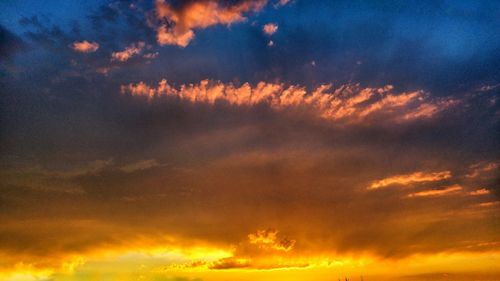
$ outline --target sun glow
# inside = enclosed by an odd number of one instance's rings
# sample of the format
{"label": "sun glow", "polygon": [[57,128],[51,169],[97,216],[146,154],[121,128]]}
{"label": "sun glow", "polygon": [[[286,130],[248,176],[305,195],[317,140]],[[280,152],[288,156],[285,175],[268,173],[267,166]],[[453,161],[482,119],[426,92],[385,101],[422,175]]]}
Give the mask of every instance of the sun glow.
{"label": "sun glow", "polygon": [[[465,272],[474,272],[487,269],[486,273],[496,273],[496,266],[500,260],[500,252],[473,253],[464,252],[433,254],[419,254],[396,259],[379,257],[371,255],[355,256],[336,254],[325,255],[301,254],[283,256],[273,255],[256,257],[256,262],[246,258],[236,258],[235,247],[221,248],[206,246],[184,247],[160,247],[107,249],[97,250],[88,255],[63,259],[58,267],[36,268],[29,264],[18,263],[12,270],[2,272],[0,276],[2,280],[11,281],[51,280],[55,277],[59,280],[94,280],[100,276],[107,276],[112,280],[129,280],[163,278],[169,279],[181,276],[191,279],[201,278],[205,280],[267,280],[276,276],[287,276],[288,280],[331,280],[332,276],[338,277],[349,276],[363,276],[368,277],[372,280],[385,280],[382,278],[395,278],[397,273],[404,273],[408,275],[437,272],[447,272],[453,274]],[[228,259],[233,259],[235,263],[232,268],[218,268],[213,266],[219,262]]]}

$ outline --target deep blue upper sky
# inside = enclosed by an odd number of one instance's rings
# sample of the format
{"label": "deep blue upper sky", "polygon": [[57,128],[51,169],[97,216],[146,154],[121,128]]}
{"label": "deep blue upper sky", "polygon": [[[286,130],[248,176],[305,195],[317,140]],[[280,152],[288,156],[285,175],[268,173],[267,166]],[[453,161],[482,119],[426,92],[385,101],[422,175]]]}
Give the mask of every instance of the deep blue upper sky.
{"label": "deep blue upper sky", "polygon": [[[227,25],[216,25],[197,30],[195,39],[185,48],[174,46],[160,46],[156,43],[154,30],[147,27],[144,13],[129,9],[129,1],[23,1],[1,2],[1,27],[24,42],[31,50],[21,56],[28,57],[43,49],[52,61],[56,62],[70,51],[66,46],[74,40],[91,40],[99,42],[101,47],[95,57],[108,58],[109,54],[139,40],[149,43],[160,56],[148,66],[132,66],[127,72],[137,78],[159,79],[165,77],[177,82],[196,81],[205,78],[244,81],[276,80],[311,85],[328,82],[361,82],[369,85],[392,84],[402,87],[426,89],[442,96],[487,84],[495,84],[499,79],[500,35],[500,3],[494,1],[295,1],[281,7],[269,3],[262,11],[245,13],[248,20]],[[261,32],[262,25],[271,22],[279,26],[278,32],[272,36],[273,48],[266,46],[269,38]],[[147,11],[152,9],[153,4],[146,1],[138,1],[138,5]],[[17,64],[21,66],[26,63],[32,66],[33,62],[25,57],[25,61],[18,59]],[[61,72],[61,67],[50,71]]]}

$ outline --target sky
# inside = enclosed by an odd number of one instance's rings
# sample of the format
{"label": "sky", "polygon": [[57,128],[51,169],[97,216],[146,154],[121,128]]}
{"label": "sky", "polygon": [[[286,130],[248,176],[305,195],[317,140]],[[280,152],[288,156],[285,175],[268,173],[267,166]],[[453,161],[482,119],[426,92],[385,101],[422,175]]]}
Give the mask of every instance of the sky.
{"label": "sky", "polygon": [[44,1],[0,1],[0,281],[133,280],[182,281],[346,280],[500,280],[500,36],[500,1],[396,1],[216,0]]}

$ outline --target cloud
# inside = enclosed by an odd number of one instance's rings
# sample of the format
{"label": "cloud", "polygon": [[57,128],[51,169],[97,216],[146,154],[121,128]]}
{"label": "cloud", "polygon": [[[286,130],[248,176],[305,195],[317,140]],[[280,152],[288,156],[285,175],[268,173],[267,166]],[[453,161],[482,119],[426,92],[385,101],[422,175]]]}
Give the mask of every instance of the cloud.
{"label": "cloud", "polygon": [[211,269],[229,269],[242,268],[246,268],[250,267],[250,263],[248,259],[229,257],[231,258],[225,258],[217,261],[213,263],[208,267]]}
{"label": "cloud", "polygon": [[277,32],[278,28],[278,25],[273,23],[268,23],[263,26],[263,31],[266,35],[270,36]]}
{"label": "cloud", "polygon": [[23,172],[45,177],[63,180],[64,179],[73,179],[88,176],[98,176],[103,173],[116,172],[130,173],[142,171],[162,166],[157,160],[153,159],[140,160],[129,163],[123,163],[120,165],[115,162],[112,158],[105,160],[95,160],[73,167],[63,169],[53,170],[44,169],[37,167]]}
{"label": "cloud", "polygon": [[147,53],[143,55],[144,58],[149,59],[154,59],[158,57],[159,55],[159,53],[157,52],[153,52],[155,53]]}
{"label": "cloud", "polygon": [[157,161],[153,159],[148,159],[150,160],[143,160],[138,162],[125,165],[119,168],[121,170],[128,173],[138,171],[150,169],[154,167],[160,166],[160,165]]}
{"label": "cloud", "polygon": [[288,254],[288,252],[292,251],[296,242],[295,240],[284,237],[280,237],[278,229],[265,229],[263,230],[258,230],[254,233],[247,235],[248,240],[242,242],[237,245],[231,257],[227,257],[220,259],[208,264],[208,269],[215,269],[219,270],[224,269],[246,268],[251,269],[272,269],[298,267],[305,267],[309,264],[302,262],[296,262],[291,259],[283,260],[270,258],[282,254]]}
{"label": "cloud", "polygon": [[484,85],[478,88],[477,91],[482,92],[488,92],[496,89],[500,87],[500,84],[496,84],[494,85]]}
{"label": "cloud", "polygon": [[117,61],[124,62],[137,55],[141,53],[145,46],[145,42],[139,41],[141,42],[134,43],[122,51],[112,53],[112,61]]}
{"label": "cloud", "polygon": [[492,201],[490,202],[485,202],[477,204],[478,207],[484,208],[488,208],[493,207],[500,206],[500,201]]}
{"label": "cloud", "polygon": [[309,92],[302,86],[288,86],[276,83],[260,82],[253,88],[248,82],[238,87],[231,83],[216,82],[204,80],[197,84],[182,85],[178,88],[173,87],[164,79],[156,87],[152,87],[143,82],[121,86],[121,94],[130,94],[134,96],[142,96],[151,101],[163,97],[176,97],[190,102],[214,104],[220,100],[236,106],[255,106],[261,104],[265,104],[278,111],[292,108],[303,109],[313,112],[316,116],[328,120],[349,123],[362,123],[378,116],[396,122],[403,122],[430,118],[452,105],[453,101],[436,99],[432,100],[422,91],[394,93],[391,85],[380,88],[362,88],[358,85],[345,85],[333,90],[331,85],[322,85]]}
{"label": "cloud", "polygon": [[233,257],[229,257],[217,261],[210,264],[208,268],[214,270],[219,270],[238,269],[245,268],[243,269],[261,270],[284,269],[288,269],[295,268],[293,269],[304,268],[310,266],[310,264],[306,262],[301,262],[285,261],[287,262],[279,261],[267,261],[256,259],[237,258]]}
{"label": "cloud", "polygon": [[255,233],[249,234],[248,237],[250,243],[256,245],[261,248],[267,249],[271,249],[288,252],[288,251],[292,250],[296,242],[295,240],[291,240],[287,238],[278,239],[277,235],[279,231],[271,229],[265,230],[259,230]]}
{"label": "cloud", "polygon": [[99,48],[99,44],[96,42],[89,42],[86,40],[82,41],[79,41],[81,42],[75,41],[71,46],[71,47],[74,51],[82,53],[89,53],[96,52]]}
{"label": "cloud", "polygon": [[415,183],[440,181],[451,178],[451,171],[442,171],[440,172],[418,172],[407,174],[393,176],[372,182],[368,189],[377,189],[387,187],[393,185],[407,185]]}
{"label": "cloud", "polygon": [[465,176],[468,178],[489,177],[496,171],[497,171],[500,166],[499,162],[483,162],[485,161],[474,164],[472,164],[469,168],[469,173]]}
{"label": "cloud", "polygon": [[448,195],[454,193],[455,193],[462,190],[463,188],[462,186],[458,185],[454,185],[452,186],[446,187],[442,189],[438,189],[426,190],[408,194],[408,197],[421,197],[440,196]]}
{"label": "cloud", "polygon": [[482,188],[472,191],[471,190],[468,194],[473,196],[477,196],[490,194],[490,191],[489,190],[484,188]]}
{"label": "cloud", "polygon": [[256,12],[261,10],[267,2],[267,0],[248,0],[232,2],[224,2],[212,0],[206,1],[189,1],[173,4],[163,0],[156,0],[156,17],[162,22],[157,28],[157,40],[160,45],[177,45],[181,47],[186,47],[193,39],[195,35],[194,29],[202,29],[219,24],[228,25],[246,20],[244,14],[248,12]]}
{"label": "cloud", "polygon": [[102,160],[98,159],[84,164],[79,166],[72,169],[58,170],[59,171],[42,170],[37,171],[47,176],[65,178],[72,178],[84,175],[91,174],[97,174],[108,168],[113,167],[114,163],[113,159],[109,158],[110,159]]}

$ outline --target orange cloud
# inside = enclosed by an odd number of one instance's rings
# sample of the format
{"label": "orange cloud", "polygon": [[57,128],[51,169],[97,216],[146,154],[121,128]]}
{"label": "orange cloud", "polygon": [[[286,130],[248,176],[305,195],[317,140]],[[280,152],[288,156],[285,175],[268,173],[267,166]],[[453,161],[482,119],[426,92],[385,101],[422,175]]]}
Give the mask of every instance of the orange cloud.
{"label": "orange cloud", "polygon": [[488,189],[482,188],[480,189],[479,189],[472,191],[468,193],[469,195],[476,196],[490,194],[490,191]]}
{"label": "orange cloud", "polygon": [[194,29],[202,29],[219,24],[228,25],[246,20],[244,13],[261,10],[267,2],[267,0],[253,0],[241,1],[236,4],[222,4],[217,1],[190,1],[182,4],[174,5],[162,0],[156,0],[156,15],[159,20],[164,21],[157,29],[157,40],[160,45],[177,45],[183,47],[187,46],[195,36]]}
{"label": "orange cloud", "polygon": [[438,196],[449,195],[447,194],[455,193],[462,190],[463,189],[461,186],[457,185],[452,185],[454,186],[450,186],[443,189],[438,189],[428,190],[412,193],[407,196],[410,197],[421,197]]}
{"label": "orange cloud", "polygon": [[268,23],[263,26],[263,29],[264,33],[270,36],[277,32],[278,28],[278,25],[273,23]]}
{"label": "orange cloud", "polygon": [[113,61],[117,61],[124,62],[137,55],[141,53],[145,46],[145,43],[141,41],[134,44],[132,44],[124,50],[119,52],[113,52],[112,55],[112,59]]}
{"label": "orange cloud", "polygon": [[89,53],[97,51],[99,47],[99,44],[95,42],[89,42],[86,40],[79,42],[74,42],[71,46],[72,49],[77,52],[84,53]]}
{"label": "orange cloud", "polygon": [[492,201],[490,202],[485,202],[477,204],[478,207],[484,207],[484,208],[497,206],[500,205],[500,201]]}
{"label": "orange cloud", "polygon": [[[174,96],[195,103],[204,103],[213,104],[217,101],[224,101],[237,106],[251,106],[259,104],[266,104],[278,111],[291,108],[307,110],[324,119],[348,123],[360,123],[366,121],[375,116],[381,116],[386,120],[391,120],[395,122],[403,122],[421,119],[430,118],[449,106],[447,101],[431,99],[422,91],[394,93],[391,85],[380,88],[361,88],[359,84],[347,85],[333,89],[331,84],[320,86],[309,92],[302,86],[287,86],[277,83],[260,82],[253,88],[248,82],[238,87],[233,84],[203,80],[198,84],[183,85],[179,88],[174,88],[164,79],[155,88],[142,82],[135,84],[121,85],[121,94],[130,94],[134,96],[143,96],[151,101],[162,96]],[[434,108],[429,112],[428,107]]]}
{"label": "orange cloud", "polygon": [[439,181],[447,179],[451,177],[450,171],[443,171],[441,172],[435,172],[431,173],[421,172],[417,172],[409,174],[399,175],[394,176],[379,180],[372,183],[367,189],[377,189],[386,187],[392,185],[407,185],[415,183],[424,182],[428,182]]}

